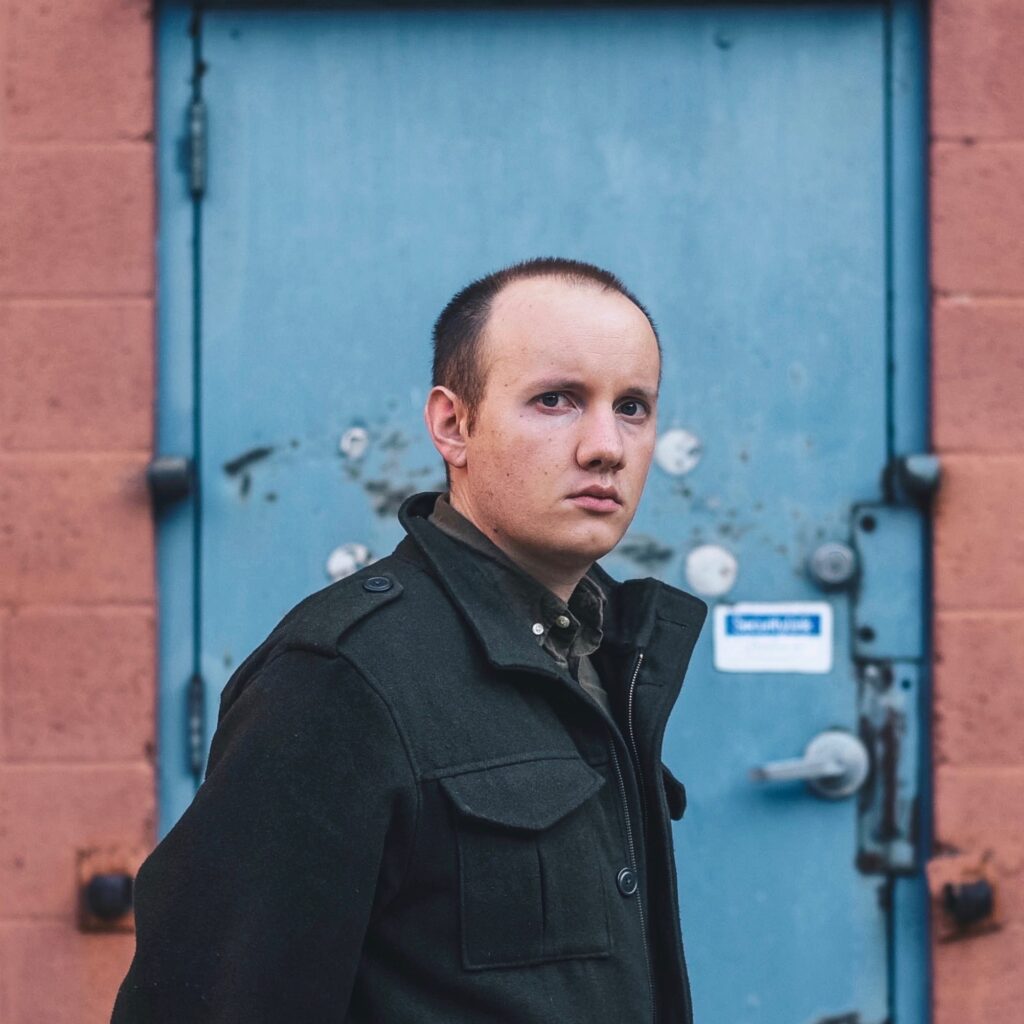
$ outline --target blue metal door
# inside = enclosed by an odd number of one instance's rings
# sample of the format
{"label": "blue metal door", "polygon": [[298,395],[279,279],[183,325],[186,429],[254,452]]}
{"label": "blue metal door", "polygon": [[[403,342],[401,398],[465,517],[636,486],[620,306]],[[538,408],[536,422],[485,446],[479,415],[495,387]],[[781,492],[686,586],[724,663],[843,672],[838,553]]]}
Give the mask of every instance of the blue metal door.
{"label": "blue metal door", "polygon": [[[925,448],[919,10],[912,2],[735,5],[388,8],[217,6],[198,17],[174,2],[161,7],[161,450],[195,458],[199,494],[162,517],[162,829],[168,828],[190,799],[222,686],[242,658],[297,599],[392,548],[402,534],[393,513],[406,493],[443,486],[442,467],[422,428],[432,320],[450,295],[474,276],[521,258],[558,253],[614,269],[650,306],[666,345],[660,440],[647,494],[628,538],[605,563],[616,576],[654,575],[703,595],[715,607],[666,737],[665,760],[687,787],[690,807],[676,834],[682,917],[697,1020],[703,1024],[875,1024],[923,1020],[916,733],[922,670],[921,512],[882,468],[903,468],[903,484],[922,481],[897,456]],[[817,791],[803,781],[763,781],[824,733],[839,733],[865,755],[866,780],[847,798],[826,791],[838,772],[828,753]]]}

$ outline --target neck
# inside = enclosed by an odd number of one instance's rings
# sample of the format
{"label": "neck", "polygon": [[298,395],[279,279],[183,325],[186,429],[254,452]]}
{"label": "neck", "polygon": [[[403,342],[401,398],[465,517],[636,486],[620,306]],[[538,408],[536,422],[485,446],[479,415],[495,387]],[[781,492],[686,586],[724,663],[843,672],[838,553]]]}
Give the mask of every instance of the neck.
{"label": "neck", "polygon": [[453,508],[471,522],[513,562],[521,569],[540,583],[562,600],[567,603],[582,578],[590,568],[590,564],[569,566],[553,563],[550,557],[535,553],[516,544],[499,531],[492,530],[475,514],[472,504],[452,490],[448,496]]}

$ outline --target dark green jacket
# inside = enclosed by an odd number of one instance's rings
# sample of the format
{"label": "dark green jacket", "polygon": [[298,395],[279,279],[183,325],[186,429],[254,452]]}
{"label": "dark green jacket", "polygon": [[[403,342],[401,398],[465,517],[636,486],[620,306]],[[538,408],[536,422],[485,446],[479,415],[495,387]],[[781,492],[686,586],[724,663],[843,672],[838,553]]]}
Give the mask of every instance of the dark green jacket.
{"label": "dark green jacket", "polygon": [[540,647],[482,576],[474,553],[427,522],[435,494],[410,497],[399,516],[409,535],[390,557],[301,601],[237,670],[225,688],[205,780],[187,811],[139,869],[135,895],[137,950],[114,1007],[113,1022],[357,1024],[595,1024],[690,1024],[692,1017],[679,923],[670,819],[683,815],[685,792],[660,763],[663,732],[707,610],[703,601],[652,579],[617,583],[595,568],[609,597],[603,645],[594,656],[621,730]]}

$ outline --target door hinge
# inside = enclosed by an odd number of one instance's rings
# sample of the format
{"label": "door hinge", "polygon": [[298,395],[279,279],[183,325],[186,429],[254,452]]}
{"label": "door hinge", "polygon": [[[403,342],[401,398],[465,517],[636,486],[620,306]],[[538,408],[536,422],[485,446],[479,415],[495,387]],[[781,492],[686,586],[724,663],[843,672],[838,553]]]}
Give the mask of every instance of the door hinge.
{"label": "door hinge", "polygon": [[189,679],[186,694],[186,750],[188,770],[192,774],[197,786],[201,783],[204,763],[205,713],[205,685],[201,674],[195,673]]}
{"label": "door hinge", "polygon": [[205,103],[200,97],[190,103],[188,115],[188,171],[190,192],[195,199],[205,195],[207,170],[207,112]]}

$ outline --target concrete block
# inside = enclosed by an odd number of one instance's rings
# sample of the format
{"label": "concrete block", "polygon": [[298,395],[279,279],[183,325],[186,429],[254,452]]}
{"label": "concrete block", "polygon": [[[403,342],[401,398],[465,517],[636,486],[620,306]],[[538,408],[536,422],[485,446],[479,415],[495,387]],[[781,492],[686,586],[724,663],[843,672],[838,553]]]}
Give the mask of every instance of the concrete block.
{"label": "concrete block", "polygon": [[88,935],[78,932],[63,922],[29,921],[0,921],[0,1019],[6,1024],[108,1024],[117,991],[134,955],[134,938],[132,934]]}
{"label": "concrete block", "polygon": [[0,889],[3,893],[3,917],[58,917],[68,929],[76,922],[78,906],[77,862],[79,849],[117,845],[152,848],[155,814],[155,785],[152,767],[142,763],[138,766],[0,766]]}
{"label": "concrete block", "polygon": [[936,764],[971,765],[1024,765],[1024,687],[1019,685],[1021,640],[1024,636],[1024,614],[1023,610],[1016,613],[947,613],[936,616],[935,633],[936,659],[934,669],[934,750]]}
{"label": "concrete block", "polygon": [[152,146],[139,146],[52,148],[47,147],[11,148],[0,152],[0,241],[0,293],[23,295],[151,295],[154,281],[154,191]]}
{"label": "concrete block", "polygon": [[995,301],[939,300],[933,308],[933,352],[932,356],[933,426],[934,444],[938,450],[986,452],[1019,452],[1024,450],[1024,403],[1019,400],[1024,391],[1024,302],[1008,300]]}
{"label": "concrete block", "polygon": [[8,760],[78,761],[129,760],[153,756],[155,741],[156,663],[154,613],[148,609],[96,610],[68,608],[30,608],[13,614],[9,623],[6,683],[0,691],[4,751]]}
{"label": "concrete block", "polygon": [[935,606],[938,610],[959,609],[1024,609],[1024,574],[1018,570],[1024,563],[1024,518],[1019,514],[1024,505],[1024,455],[946,455],[943,459],[943,477],[935,508],[934,553]]}
{"label": "concrete block", "polygon": [[940,137],[1024,137],[1024,5],[1017,0],[934,0],[931,4],[931,123],[933,135]]}
{"label": "concrete block", "polygon": [[953,941],[938,941],[939,923],[933,920],[934,1024],[973,1024],[981,1021],[1015,1021],[1024,1000],[1024,973],[1019,969],[1024,953],[1024,887],[1019,883],[1024,865],[1024,818],[1016,810],[1024,805],[1024,769],[970,769],[945,766],[936,771],[936,818],[937,840],[951,851],[985,859],[987,872],[993,880],[999,915],[1006,923],[997,930]]}
{"label": "concrete block", "polygon": [[0,303],[0,364],[5,369],[0,378],[0,444],[9,449],[150,449],[153,443],[154,331],[152,301],[144,299],[123,302],[42,301]]}
{"label": "concrete block", "polygon": [[145,479],[146,456],[98,455],[17,454],[0,456],[0,566],[0,601],[15,603],[57,603],[142,602],[150,606],[155,600],[154,527]]}
{"label": "concrete block", "polygon": [[1024,145],[994,144],[937,144],[932,147],[932,225],[931,252],[933,285],[940,293],[970,293],[996,295],[1024,295],[1024,188]]}
{"label": "concrete block", "polygon": [[7,64],[4,76],[4,107],[10,138],[21,141],[84,141],[152,138],[153,120],[153,39],[152,4],[147,0],[62,0],[61,4],[36,0],[8,0]]}

